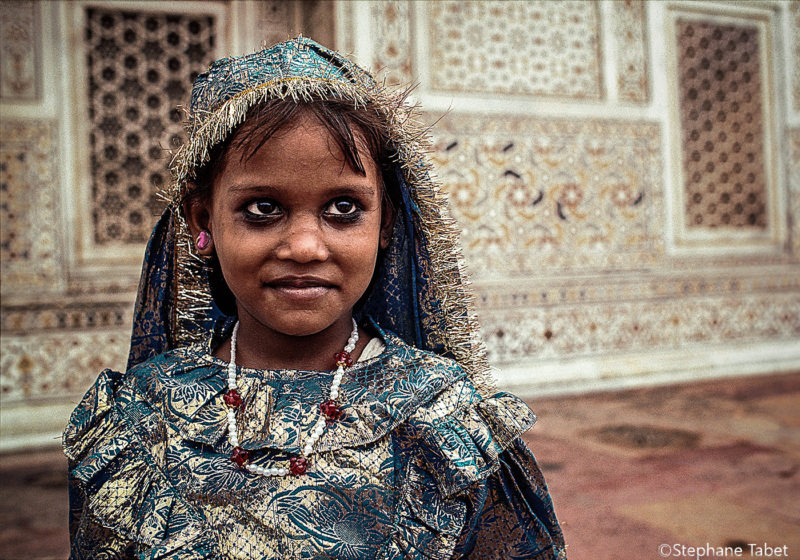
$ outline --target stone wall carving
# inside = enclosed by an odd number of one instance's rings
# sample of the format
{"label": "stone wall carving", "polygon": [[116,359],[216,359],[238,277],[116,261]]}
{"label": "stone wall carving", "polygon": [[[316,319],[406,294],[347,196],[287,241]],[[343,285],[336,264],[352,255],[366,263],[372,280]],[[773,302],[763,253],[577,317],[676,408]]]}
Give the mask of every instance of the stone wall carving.
{"label": "stone wall carving", "polygon": [[63,399],[81,395],[91,384],[101,370],[107,367],[119,370],[125,367],[130,334],[129,329],[121,330],[99,330],[56,332],[3,336],[3,351],[0,360],[0,392],[5,407],[12,403],[31,399],[58,398]]}
{"label": "stone wall carving", "polygon": [[791,39],[792,43],[790,47],[793,51],[793,55],[794,63],[792,69],[792,73],[791,96],[794,109],[800,111],[800,3],[796,2],[789,2],[789,11],[791,35]]}
{"label": "stone wall carving", "polygon": [[483,335],[492,363],[508,363],[537,359],[634,352],[647,352],[656,349],[690,348],[694,345],[717,343],[742,343],[761,340],[796,340],[800,334],[800,292],[795,288],[785,293],[759,294],[741,294],[734,296],[642,300],[633,299],[607,303],[589,304],[539,305],[506,309],[479,310]]}
{"label": "stone wall carving", "polygon": [[444,92],[527,95],[563,99],[601,99],[603,95],[601,72],[599,6],[596,2],[571,1],[553,2],[547,0],[467,2],[444,0],[429,3],[428,38],[431,89]]}
{"label": "stone wall carving", "polygon": [[785,151],[788,170],[787,174],[789,189],[789,204],[791,252],[796,258],[800,258],[800,128],[794,128],[792,129],[787,129],[786,134],[787,141]]}
{"label": "stone wall carving", "polygon": [[0,171],[2,175],[0,193],[0,269],[2,273],[1,294],[6,295],[20,292],[28,294],[35,290],[48,292],[62,285],[63,261],[59,258],[61,243],[58,227],[60,210],[57,171],[58,151],[56,123],[52,121],[20,120],[3,119],[0,123],[3,132],[0,136]]}
{"label": "stone wall carving", "polygon": [[[653,265],[663,256],[663,200],[658,170],[661,166],[660,128],[655,124],[617,121],[541,119],[521,116],[485,116],[452,112],[441,119],[433,129],[434,149],[432,155],[437,173],[450,197],[454,217],[461,223],[464,251],[469,268],[476,279],[495,277],[500,270],[506,276],[537,274],[543,269],[556,270],[627,269]],[[429,115],[431,123],[438,115]]]}
{"label": "stone wall carving", "polygon": [[766,199],[767,191],[765,172],[762,93],[759,33],[755,26],[726,24],[704,21],[678,19],[675,30],[680,51],[678,55],[678,79],[686,221],[688,226],[706,228],[727,227],[764,229],[767,225]]}
{"label": "stone wall carving", "polygon": [[726,271],[718,270],[711,274],[696,267],[692,270],[671,270],[666,267],[637,275],[602,272],[587,274],[563,276],[556,270],[543,269],[538,276],[526,279],[517,279],[513,282],[476,282],[478,307],[489,310],[541,306],[591,304],[605,304],[628,301],[676,300],[711,298],[734,298],[742,294],[758,293],[762,294],[783,293],[800,290],[800,278],[791,267],[772,267],[768,268],[769,273],[765,274],[760,267],[753,267],[749,273],[730,269]]}
{"label": "stone wall carving", "polygon": [[613,27],[613,31],[617,44],[616,53],[618,98],[622,101],[641,103],[647,102],[649,95],[647,53],[646,40],[646,2],[642,0],[619,0],[611,3]]}
{"label": "stone wall carving", "polygon": [[4,305],[0,326],[4,334],[21,335],[28,333],[49,333],[67,330],[81,331],[102,330],[118,330],[130,328],[132,317],[132,302],[119,303],[115,302],[92,302],[71,301],[63,303],[13,304]]}
{"label": "stone wall carving", "polygon": [[33,1],[9,0],[0,3],[0,100],[5,102],[14,101],[30,102],[38,100],[40,95],[40,78],[36,71],[40,64],[40,56],[38,42],[39,12],[37,3]]}
{"label": "stone wall carving", "polygon": [[410,85],[415,79],[412,67],[412,21],[411,17],[412,3],[393,1],[372,4],[372,17],[375,22],[375,49],[372,66],[379,75],[390,85]]}
{"label": "stone wall carving", "polygon": [[214,57],[213,51],[216,35],[214,16],[139,12],[108,8],[87,8],[86,13],[85,45],[87,50],[91,167],[94,237],[97,246],[112,243],[141,244],[147,240],[153,225],[164,205],[157,192],[169,181],[169,151],[184,142],[183,115],[176,105],[188,103],[190,85],[195,77],[205,70]]}

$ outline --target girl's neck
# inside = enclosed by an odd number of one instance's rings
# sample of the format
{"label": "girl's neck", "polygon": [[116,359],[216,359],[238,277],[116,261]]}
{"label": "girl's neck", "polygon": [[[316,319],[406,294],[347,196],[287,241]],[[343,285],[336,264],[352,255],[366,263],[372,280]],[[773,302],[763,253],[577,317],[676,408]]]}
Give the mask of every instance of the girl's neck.
{"label": "girl's neck", "polygon": [[[352,322],[349,316],[338,320],[322,331],[308,336],[293,336],[275,331],[247,317],[240,317],[240,324],[237,339],[237,350],[236,365],[256,369],[284,369],[328,371],[335,368],[334,354],[343,350],[352,331]],[[227,361],[230,361],[230,337],[214,351],[214,356]],[[355,361],[369,340],[369,336],[359,327],[359,339],[352,356]]]}

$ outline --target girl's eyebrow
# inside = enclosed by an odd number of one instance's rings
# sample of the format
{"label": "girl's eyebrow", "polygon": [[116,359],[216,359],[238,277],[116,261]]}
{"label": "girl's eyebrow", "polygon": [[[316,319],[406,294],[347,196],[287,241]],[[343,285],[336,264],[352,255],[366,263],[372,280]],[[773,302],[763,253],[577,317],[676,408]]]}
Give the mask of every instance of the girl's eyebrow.
{"label": "girl's eyebrow", "polygon": [[[374,195],[376,191],[374,187],[366,185],[350,184],[332,186],[325,192],[330,195],[335,195],[350,194],[368,196]],[[285,191],[284,189],[270,185],[252,184],[254,183],[235,183],[227,187],[228,192],[243,193],[272,193]]]}

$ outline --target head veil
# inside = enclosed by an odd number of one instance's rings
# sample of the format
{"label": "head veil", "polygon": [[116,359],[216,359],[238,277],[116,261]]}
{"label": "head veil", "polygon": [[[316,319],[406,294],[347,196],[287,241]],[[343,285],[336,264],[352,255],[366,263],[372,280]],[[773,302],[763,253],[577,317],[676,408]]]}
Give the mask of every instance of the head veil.
{"label": "head veil", "polygon": [[212,301],[207,264],[195,254],[181,205],[196,169],[208,161],[211,148],[226,138],[243,121],[249,107],[271,98],[289,98],[299,101],[334,95],[357,104],[372,103],[390,124],[392,142],[396,145],[395,172],[402,196],[391,241],[362,312],[370,315],[381,327],[392,331],[413,346],[452,358],[464,368],[480,392],[489,393],[492,385],[484,350],[471,309],[471,300],[460,265],[458,232],[446,209],[446,201],[433,180],[426,153],[425,129],[413,120],[413,109],[400,96],[378,85],[370,74],[342,56],[306,38],[300,37],[242,57],[218,59],[195,82],[192,90],[187,140],[172,160],[173,181],[166,195],[169,204],[154,230],[147,247],[134,314],[129,367],[165,351],[205,338],[222,316]]}

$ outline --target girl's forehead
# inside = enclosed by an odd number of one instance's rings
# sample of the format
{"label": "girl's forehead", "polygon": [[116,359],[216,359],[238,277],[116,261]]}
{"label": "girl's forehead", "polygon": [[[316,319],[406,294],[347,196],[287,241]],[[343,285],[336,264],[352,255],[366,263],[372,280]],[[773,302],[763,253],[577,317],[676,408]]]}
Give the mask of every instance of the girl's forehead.
{"label": "girl's forehead", "polygon": [[[222,170],[233,166],[243,169],[267,160],[271,167],[285,167],[320,164],[334,162],[339,166],[353,167],[344,152],[343,139],[339,138],[324,124],[310,112],[302,111],[285,122],[276,130],[266,130],[258,128],[258,122],[244,122],[233,134],[220,162]],[[350,143],[360,159],[365,171],[378,166],[363,132],[356,126],[350,126],[351,138],[344,139]]]}
{"label": "girl's forehead", "polygon": [[248,136],[248,142],[242,145],[233,143],[225,156],[223,164],[215,182],[215,187],[248,186],[288,186],[298,189],[306,185],[317,183],[328,185],[350,184],[355,185],[372,185],[378,182],[378,165],[373,161],[364,141],[355,142],[365,174],[357,170],[351,165],[340,146],[327,128],[312,118],[304,118],[281,129],[260,145],[257,139]]}
{"label": "girl's forehead", "polygon": [[[226,164],[237,162],[247,163],[270,158],[276,164],[324,158],[333,158],[344,163],[345,158],[339,145],[331,132],[323,125],[311,117],[303,116],[288,122],[265,139],[263,131],[240,128],[238,137],[234,136],[226,154]],[[354,141],[359,152],[366,149],[366,142],[358,140],[358,134],[354,130]]]}

